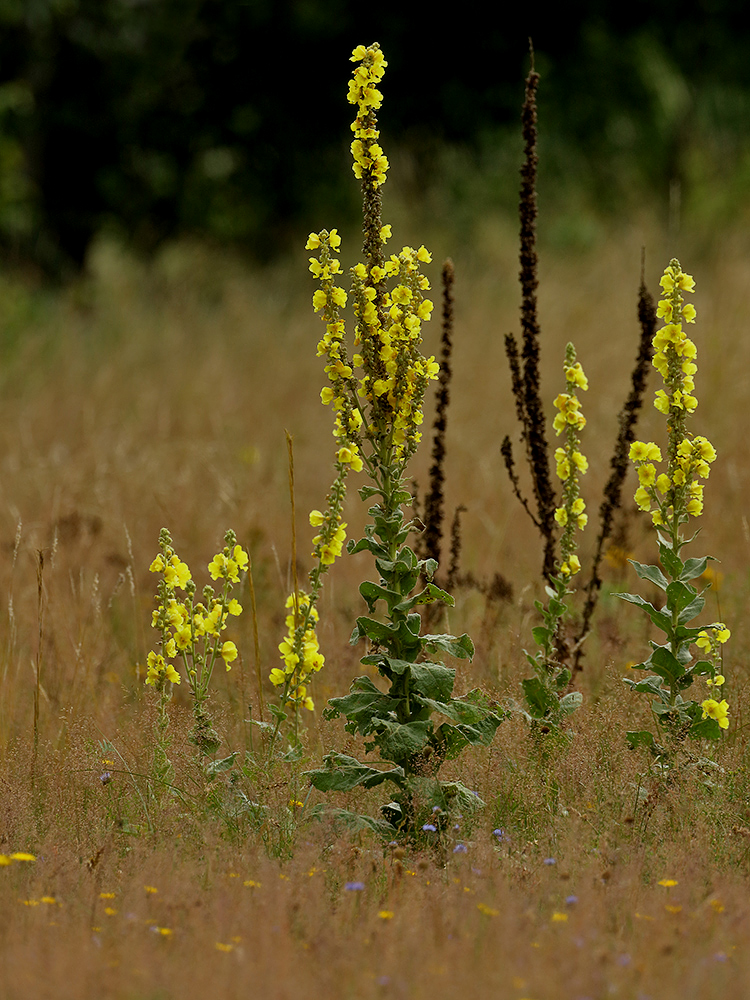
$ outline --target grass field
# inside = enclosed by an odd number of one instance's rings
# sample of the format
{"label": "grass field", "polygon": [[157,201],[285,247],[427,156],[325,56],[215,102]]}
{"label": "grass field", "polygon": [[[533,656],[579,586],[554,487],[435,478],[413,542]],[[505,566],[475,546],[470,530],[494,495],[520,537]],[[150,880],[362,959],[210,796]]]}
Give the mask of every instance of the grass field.
{"label": "grass field", "polygon": [[[678,256],[697,281],[698,407],[692,428],[712,440],[719,455],[707,487],[699,550],[720,558],[720,587],[708,595],[707,620],[724,619],[732,630],[724,668],[732,724],[719,745],[709,747],[711,788],[695,769],[638,805],[647,759],[626,749],[625,730],[651,726],[647,700],[630,695],[621,679],[644,654],[648,632],[634,609],[610,596],[621,589],[651,595],[629,566],[609,565],[579,684],[585,701],[570,723],[571,741],[543,753],[518,714],[502,724],[492,745],[444,767],[484,798],[487,808],[438,849],[384,848],[374,836],[347,834],[327,819],[307,821],[315,791],[302,811],[288,803],[308,795],[301,771],[317,766],[324,752],[358,745],[320,710],[362,669],[347,637],[363,606],[356,587],[371,570],[367,553],[337,560],[322,600],[319,636],[327,664],[313,685],[317,712],[306,714],[302,762],[248,767],[240,782],[247,797],[267,807],[262,821],[207,805],[187,733],[192,719],[184,683],[170,706],[176,793],[156,800],[148,791],[155,703],[144,683],[155,582],[148,570],[164,525],[198,578],[231,526],[252,558],[263,679],[276,664],[292,576],[285,428],[294,438],[300,574],[309,569],[306,511],[321,505],[333,475],[330,413],[319,404],[322,376],[304,252],[262,273],[198,244],[176,243],[147,265],[104,239],[92,250],[87,277],[61,292],[44,292],[15,276],[0,281],[0,547],[0,594],[7,595],[2,637],[0,852],[35,855],[0,867],[0,996],[148,1000],[185,996],[454,997],[462,992],[513,999],[744,997],[750,973],[750,811],[747,749],[750,454],[744,422],[750,391],[750,250],[746,233],[674,241],[647,221],[606,233],[589,252],[541,248],[542,391],[551,417],[565,343],[573,339],[589,379],[585,446],[591,467],[583,486],[592,520],[580,551],[584,565],[638,338],[636,306],[642,244],[652,292],[669,257]],[[541,583],[539,539],[511,492],[498,449],[504,433],[517,434],[502,337],[518,327],[517,252],[513,227],[487,219],[470,253],[456,253],[456,329],[446,471],[448,508],[465,503],[463,568],[484,579],[499,571],[513,586],[513,600],[491,603],[475,591],[459,591],[445,630],[472,634],[478,654],[459,666],[458,693],[478,685],[501,702],[519,696]],[[224,752],[259,750],[247,718],[260,715],[250,611],[231,627],[241,656],[214,686],[211,705]],[[633,475],[625,513],[627,551],[640,561],[655,561],[653,529],[632,503]],[[650,404],[657,380],[652,372],[639,438],[661,440],[664,421]],[[355,538],[367,514],[352,488],[345,513]],[[378,793],[361,792],[337,801],[362,812],[377,811]],[[33,704],[37,666],[40,685],[38,748],[33,747]],[[427,482],[427,441],[412,469],[420,486]],[[426,331],[427,354],[438,353],[439,323]],[[345,266],[359,254],[356,234],[343,243]],[[438,286],[441,234],[436,233],[431,279]]]}

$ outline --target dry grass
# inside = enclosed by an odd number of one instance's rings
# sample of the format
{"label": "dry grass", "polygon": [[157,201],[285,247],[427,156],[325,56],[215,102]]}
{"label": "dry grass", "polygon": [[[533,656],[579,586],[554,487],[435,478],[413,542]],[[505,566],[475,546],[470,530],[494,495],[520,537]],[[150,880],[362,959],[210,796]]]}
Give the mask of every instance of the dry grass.
{"label": "dry grass", "polygon": [[[718,448],[699,547],[722,558],[721,613],[734,631],[726,671],[734,726],[716,757],[724,772],[711,792],[690,776],[660,795],[651,813],[634,809],[642,759],[625,751],[623,732],[648,721],[645,701],[628,695],[619,679],[646,644],[643,624],[608,593],[637,586],[632,574],[613,570],[598,612],[583,675],[584,707],[574,718],[575,740],[544,758],[518,718],[502,725],[492,748],[451,766],[489,803],[476,825],[455,832],[468,851],[403,856],[322,823],[298,825],[287,810],[288,774],[281,767],[247,774],[243,790],[271,807],[261,826],[190,805],[199,785],[186,738],[190,707],[182,690],[173,704],[173,758],[182,795],[158,809],[145,796],[153,713],[135,666],[146,658],[154,578],[147,571],[163,524],[197,577],[230,526],[253,554],[264,676],[273,664],[288,590],[290,541],[284,428],[294,435],[298,508],[319,506],[331,478],[329,413],[318,403],[317,327],[302,278],[306,255],[264,274],[249,273],[237,262],[184,243],[147,268],[103,242],[92,255],[90,279],[47,299],[8,281],[0,297],[6,358],[0,378],[0,592],[8,595],[1,661],[0,744],[4,764],[0,852],[32,851],[39,860],[0,868],[1,997],[153,999],[182,996],[214,996],[451,997],[463,991],[519,999],[741,997],[750,973],[748,883],[750,828],[745,721],[748,701],[747,634],[750,463],[743,419],[750,390],[750,341],[746,336],[750,263],[746,236],[674,249],[656,232],[635,227],[614,234],[590,255],[548,254],[542,258],[543,391],[550,401],[561,387],[558,373],[566,340],[573,338],[592,385],[586,400],[589,503],[602,485],[638,334],[635,313],[640,246],[647,242],[651,286],[673,252],[697,278],[698,426]],[[513,603],[488,606],[478,594],[460,594],[449,626],[473,633],[479,654],[461,674],[458,691],[478,683],[499,697],[518,695],[538,587],[539,545],[505,482],[498,442],[515,426],[501,341],[518,322],[514,238],[488,223],[476,249],[489,263],[478,273],[457,255],[457,324],[447,470],[447,506],[466,503],[464,564],[481,577],[500,570],[515,586]],[[346,640],[360,603],[356,587],[370,569],[362,555],[337,564],[322,604],[321,642],[328,662],[316,685],[316,703],[346,690],[358,663]],[[250,615],[234,627],[243,662],[218,680],[212,701],[227,751],[248,746],[247,705],[257,714]],[[345,742],[340,725],[316,718],[307,735],[308,762]],[[33,663],[42,660],[39,758],[32,751]],[[653,558],[651,533],[634,517],[629,540],[637,559]],[[38,649],[37,550],[45,550],[43,635]],[[346,516],[354,532],[365,516],[354,493]],[[657,413],[647,412],[641,434],[662,434]],[[379,799],[364,794],[350,804],[375,810]],[[427,448],[413,471],[426,482]]]}

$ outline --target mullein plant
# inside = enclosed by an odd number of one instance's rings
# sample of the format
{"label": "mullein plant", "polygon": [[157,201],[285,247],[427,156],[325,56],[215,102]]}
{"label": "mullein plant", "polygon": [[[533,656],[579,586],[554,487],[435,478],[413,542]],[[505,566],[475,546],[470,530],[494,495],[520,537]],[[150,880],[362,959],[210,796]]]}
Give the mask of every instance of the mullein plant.
{"label": "mullein plant", "polygon": [[547,605],[537,600],[534,605],[543,618],[543,624],[533,628],[531,633],[540,649],[533,655],[523,650],[536,674],[522,682],[527,707],[522,712],[533,725],[545,731],[559,728],[561,722],[582,703],[581,692],[568,691],[572,673],[566,664],[565,642],[562,630],[567,610],[566,598],[573,593],[569,586],[572,577],[580,572],[581,566],[577,551],[577,532],[582,531],[588,520],[583,499],[580,495],[580,478],[588,470],[588,461],[580,449],[580,433],[586,423],[577,392],[588,390],[588,380],[577,358],[573,343],[568,343],[563,365],[567,389],[553,401],[558,411],[552,424],[558,437],[563,436],[563,444],[555,450],[556,473],[562,484],[561,504],[554,510],[554,519],[562,529],[559,544],[560,557],[545,589],[548,597]]}
{"label": "mullein plant", "polygon": [[[380,143],[376,113],[383,100],[378,86],[387,65],[378,44],[356,47],[351,58],[356,65],[347,96],[356,109],[352,147],[354,175],[361,181],[364,206],[364,261],[350,268],[350,295],[338,284],[340,239],[335,229],[309,235],[310,270],[320,283],[312,304],[326,328],[317,348],[329,380],[321,394],[322,402],[334,410],[335,476],[325,511],[313,511],[309,521],[316,530],[308,591],[290,594],[287,634],[279,647],[283,664],[270,675],[282,695],[276,718],[284,717],[289,705],[313,708],[305,681],[324,665],[315,633],[322,577],[342,550],[346,525],[341,519],[348,475],[364,471],[371,482],[359,490],[362,500],[374,500],[364,538],[347,544],[348,553],[369,552],[374,558],[379,580],[363,582],[359,589],[370,613],[382,607],[381,618],[358,617],[350,642],[367,641],[370,652],[361,660],[390,684],[385,692],[368,675],[355,679],[347,696],[330,700],[327,717],[347,716],[347,731],[364,735],[366,751],[378,750],[388,769],[377,768],[340,753],[327,754],[324,768],[309,773],[312,784],[322,791],[346,791],[392,782],[396,787],[393,800],[382,808],[384,820],[338,811],[342,817],[392,836],[396,830],[413,835],[438,835],[455,808],[466,812],[480,804],[476,796],[458,782],[437,781],[440,765],[470,744],[489,744],[501,719],[481,692],[474,690],[459,700],[452,697],[456,671],[426,657],[437,652],[470,659],[475,649],[469,636],[422,635],[419,607],[437,600],[452,606],[453,599],[431,581],[438,565],[434,559],[419,560],[406,542],[415,525],[405,519],[404,506],[412,504],[405,471],[421,440],[422,404],[427,384],[438,377],[439,365],[420,351],[422,324],[430,318],[432,303],[424,294],[430,286],[421,269],[432,257],[423,246],[385,255],[392,228],[381,221],[381,192],[389,165]],[[352,355],[348,353],[345,323],[340,313],[351,296],[355,320]],[[437,726],[431,717],[435,711],[449,720]],[[418,593],[413,593],[422,575],[427,581]]]}
{"label": "mullein plant", "polygon": [[[656,312],[665,325],[655,333],[653,365],[663,378],[664,388],[657,391],[654,406],[667,417],[666,470],[658,470],[663,451],[653,442],[634,442],[629,451],[640,481],[634,499],[641,510],[649,513],[656,530],[661,567],[630,560],[638,576],[664,592],[666,602],[658,608],[637,595],[621,594],[622,599],[640,607],[664,635],[663,643],[651,642],[651,655],[633,669],[650,671],[645,679],[624,678],[633,691],[650,696],[657,727],[657,736],[648,731],[629,732],[626,737],[632,747],[645,746],[668,767],[675,749],[687,738],[716,740],[729,725],[729,704],[722,696],[724,680],[721,649],[731,633],[722,621],[696,627],[689,624],[704,609],[705,599],[690,582],[704,575],[710,556],[682,559],[682,549],[697,536],[697,532],[686,538],[682,529],[703,512],[703,479],[707,479],[716,453],[708,439],[688,431],[688,420],[698,405],[694,392],[697,349],[682,327],[695,321],[696,309],[682,294],[694,292],[694,278],[682,271],[679,261],[673,258],[661,278],[662,297]],[[685,694],[699,678],[707,685],[706,697],[688,698]]]}
{"label": "mullein plant", "polygon": [[211,578],[219,584],[218,593],[209,585],[203,588],[202,600],[196,600],[197,589],[188,565],[176,554],[169,531],[162,528],[159,539],[159,553],[149,567],[150,571],[160,574],[157,590],[157,607],[152,614],[152,626],[160,635],[159,652],[148,652],[146,684],[154,687],[159,699],[155,727],[154,776],[157,781],[170,782],[172,770],[168,757],[168,706],[175,684],[181,684],[184,675],[192,696],[194,723],[190,736],[191,740],[198,749],[200,762],[214,755],[220,743],[206,708],[211,678],[216,664],[223,663],[228,671],[239,653],[233,641],[224,639],[223,634],[231,618],[242,614],[242,606],[231,593],[248,565],[248,555],[237,542],[234,532],[226,532],[224,548],[214,556],[208,567]]}

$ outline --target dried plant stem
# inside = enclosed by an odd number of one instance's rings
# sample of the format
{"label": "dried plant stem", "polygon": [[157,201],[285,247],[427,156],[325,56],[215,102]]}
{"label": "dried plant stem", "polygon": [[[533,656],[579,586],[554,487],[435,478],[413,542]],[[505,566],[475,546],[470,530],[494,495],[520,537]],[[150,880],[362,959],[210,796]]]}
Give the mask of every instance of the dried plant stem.
{"label": "dried plant stem", "polygon": [[503,455],[516,495],[532,518],[542,537],[544,548],[542,574],[549,580],[554,572],[555,557],[554,516],[555,498],[551,483],[544,413],[540,392],[539,359],[540,352],[537,301],[538,278],[537,273],[536,231],[537,121],[536,92],[540,75],[534,71],[532,47],[530,73],[526,80],[525,98],[522,111],[522,129],[524,141],[524,163],[521,169],[522,178],[519,207],[520,223],[520,261],[522,349],[519,360],[518,348],[512,334],[505,338],[517,414],[520,420],[536,505],[536,518],[532,515],[528,504],[523,500],[517,478],[513,473],[512,449],[508,438],[503,442]]}
{"label": "dried plant stem", "polygon": [[610,475],[604,490],[603,500],[599,510],[600,527],[589,579],[585,589],[587,595],[580,627],[575,638],[574,672],[580,671],[583,652],[582,644],[588,632],[602,583],[599,571],[605,544],[612,532],[615,511],[620,507],[622,489],[629,465],[628,456],[629,447],[635,439],[635,429],[642,404],[653,353],[653,341],[657,320],[654,302],[645,285],[644,272],[643,258],[638,303],[638,316],[641,332],[638,353],[631,376],[631,390],[618,416],[619,430],[610,462]]}
{"label": "dried plant stem", "polygon": [[35,681],[33,711],[33,747],[32,770],[32,785],[35,777],[38,751],[39,735],[39,715],[43,650],[44,618],[44,588],[43,584],[44,564],[44,551],[40,548],[37,552],[37,565],[36,569],[38,598],[38,637],[35,670]]}
{"label": "dried plant stem", "polygon": [[255,668],[258,690],[258,694],[260,717],[260,721],[264,720],[265,709],[262,678],[258,623],[256,596],[254,585],[252,559],[250,557],[247,574],[250,594],[254,647],[254,656]]}
{"label": "dried plant stem", "polygon": [[[289,432],[285,430],[288,456],[288,471],[291,515],[291,551],[292,577],[294,600],[294,626],[296,631],[299,624],[299,588],[297,562],[296,524],[294,464],[293,439]],[[294,737],[296,745],[298,738],[298,722],[299,712],[295,703],[294,722]]]}
{"label": "dried plant stem", "polygon": [[430,488],[425,501],[424,518],[425,522],[424,541],[424,550],[426,557],[435,559],[440,564],[444,514],[444,499],[443,486],[445,479],[444,466],[446,451],[445,442],[450,395],[453,316],[453,287],[455,275],[452,261],[447,258],[442,267],[443,315],[439,382],[436,397],[436,414],[433,426],[432,465],[430,469]]}

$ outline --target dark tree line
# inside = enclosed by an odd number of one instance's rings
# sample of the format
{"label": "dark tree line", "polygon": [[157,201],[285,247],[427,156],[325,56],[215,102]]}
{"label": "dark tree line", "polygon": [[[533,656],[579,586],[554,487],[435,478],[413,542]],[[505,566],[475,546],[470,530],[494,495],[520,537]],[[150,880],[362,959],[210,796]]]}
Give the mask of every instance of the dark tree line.
{"label": "dark tree line", "polygon": [[33,259],[52,273],[81,263],[93,233],[109,225],[146,250],[175,233],[190,232],[240,245],[259,257],[274,255],[302,225],[357,216],[357,188],[349,183],[345,136],[350,112],[344,100],[349,51],[359,42],[379,41],[389,61],[385,141],[410,150],[424,189],[433,181],[439,150],[449,143],[484,153],[517,129],[530,34],[545,84],[539,100],[546,132],[558,142],[557,170],[568,170],[567,149],[589,162],[603,200],[613,196],[612,162],[628,162],[639,185],[663,186],[680,173],[682,149],[698,118],[707,118],[730,146],[739,143],[750,106],[749,35],[741,0],[706,0],[675,6],[660,0],[611,7],[605,0],[569,3],[547,17],[499,4],[482,15],[478,4],[456,8],[450,20],[438,19],[434,7],[383,0],[374,13],[343,0],[0,0],[0,243],[8,259]]}

